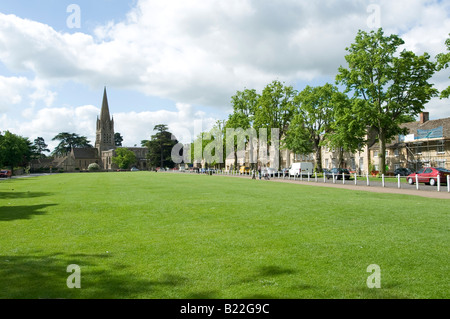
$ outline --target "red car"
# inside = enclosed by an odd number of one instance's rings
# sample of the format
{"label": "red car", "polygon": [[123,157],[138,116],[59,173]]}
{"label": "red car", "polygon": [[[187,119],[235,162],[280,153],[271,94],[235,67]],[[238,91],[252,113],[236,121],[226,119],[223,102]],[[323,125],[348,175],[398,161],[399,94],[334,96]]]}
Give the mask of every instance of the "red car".
{"label": "red car", "polygon": [[6,178],[11,177],[11,170],[1,170],[0,173],[0,178]]}
{"label": "red car", "polygon": [[421,169],[417,172],[411,174],[406,177],[407,180],[410,185],[415,184],[416,180],[416,173],[418,176],[418,182],[433,186],[437,185],[437,177],[439,174],[441,184],[447,184],[447,176],[450,175],[450,170],[438,167],[439,168],[426,167]]}

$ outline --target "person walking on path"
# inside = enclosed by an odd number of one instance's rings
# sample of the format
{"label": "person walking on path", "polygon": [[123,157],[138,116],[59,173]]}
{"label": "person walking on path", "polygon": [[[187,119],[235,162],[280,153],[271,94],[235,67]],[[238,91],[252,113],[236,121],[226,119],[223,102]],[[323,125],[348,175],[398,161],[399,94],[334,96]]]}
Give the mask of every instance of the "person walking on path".
{"label": "person walking on path", "polygon": [[258,168],[258,172],[259,178],[261,181],[261,166],[259,165]]}
{"label": "person walking on path", "polygon": [[264,173],[264,179],[266,180],[270,180],[268,170],[267,168]]}

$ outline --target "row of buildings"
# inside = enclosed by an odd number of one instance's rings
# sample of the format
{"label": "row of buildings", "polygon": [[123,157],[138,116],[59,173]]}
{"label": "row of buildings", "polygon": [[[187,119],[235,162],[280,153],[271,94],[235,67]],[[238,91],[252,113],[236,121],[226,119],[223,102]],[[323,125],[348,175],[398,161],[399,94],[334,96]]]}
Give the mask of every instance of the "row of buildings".
{"label": "row of buildings", "polygon": [[[450,169],[450,118],[434,120],[429,120],[429,113],[422,112],[419,121],[406,123],[401,126],[408,128],[409,134],[405,136],[397,136],[386,148],[386,163],[389,173],[400,167],[416,170],[422,167],[441,167]],[[66,172],[85,171],[91,163],[99,164],[102,170],[112,170],[117,169],[111,160],[115,156],[114,121],[110,114],[106,89],[105,87],[100,115],[97,119],[95,148],[73,148],[69,154],[58,158],[34,160],[31,164],[31,171],[42,169],[52,169]],[[369,143],[356,153],[343,152],[339,150],[322,147],[322,167],[329,169],[336,167],[347,168],[360,174],[365,174],[380,170],[379,163],[379,146],[374,135],[368,137]],[[300,155],[287,150],[282,150],[280,158],[281,168],[288,168],[293,162],[315,162],[314,155]],[[134,166],[142,170],[148,169],[147,160],[148,149],[144,147],[125,147],[135,153],[137,160]],[[225,169],[239,168],[234,166],[234,159],[227,159],[224,164]],[[245,157],[238,160],[239,165],[249,166],[249,157],[247,151]],[[199,162],[192,165],[199,167],[205,167],[205,162]]]}
{"label": "row of buildings", "polygon": [[[405,123],[400,126],[407,128],[409,132],[407,136],[399,135],[386,146],[386,158],[387,172],[393,173],[396,168],[408,168],[415,171],[423,167],[439,167],[450,169],[450,117],[431,121],[428,112],[424,112],[420,114],[420,121]],[[329,169],[337,167],[346,168],[361,175],[370,174],[375,171],[380,171],[380,148],[375,135],[373,134],[366,139],[370,142],[359,151],[354,153],[346,152],[339,150],[322,147],[321,159],[322,168]],[[296,154],[288,150],[282,150],[280,158],[281,167],[289,168],[292,163],[297,162],[310,162],[315,163],[315,154],[305,155]],[[245,159],[241,158],[238,165],[245,165],[249,166],[249,157],[247,153]],[[228,159],[225,164],[226,169],[233,167],[234,159]]]}

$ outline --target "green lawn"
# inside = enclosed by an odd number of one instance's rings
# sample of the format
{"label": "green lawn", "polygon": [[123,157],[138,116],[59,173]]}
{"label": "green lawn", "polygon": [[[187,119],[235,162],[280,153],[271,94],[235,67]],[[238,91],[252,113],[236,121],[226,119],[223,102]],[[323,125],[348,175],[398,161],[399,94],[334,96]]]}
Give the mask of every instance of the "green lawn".
{"label": "green lawn", "polygon": [[[218,176],[137,172],[67,174],[0,181],[0,298],[445,298],[449,297],[449,201],[402,195],[382,194]],[[65,281],[70,274],[65,270],[70,263],[81,266],[81,289],[69,289]],[[377,264],[381,269],[381,289],[369,289],[365,283],[368,277],[367,266]]]}

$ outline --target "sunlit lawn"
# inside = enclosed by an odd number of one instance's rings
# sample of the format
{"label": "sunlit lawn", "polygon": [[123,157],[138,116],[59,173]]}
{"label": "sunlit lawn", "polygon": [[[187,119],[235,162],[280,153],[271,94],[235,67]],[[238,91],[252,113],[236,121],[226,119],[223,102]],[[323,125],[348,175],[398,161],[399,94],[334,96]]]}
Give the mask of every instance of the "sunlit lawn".
{"label": "sunlit lawn", "polygon": [[[402,195],[393,195],[220,176],[139,172],[66,174],[0,181],[0,298],[406,298],[449,298],[449,201]],[[367,266],[378,264],[381,270],[381,289],[369,289],[365,283],[368,277]],[[66,284],[69,264],[79,265],[81,270],[81,289],[69,289]]]}

